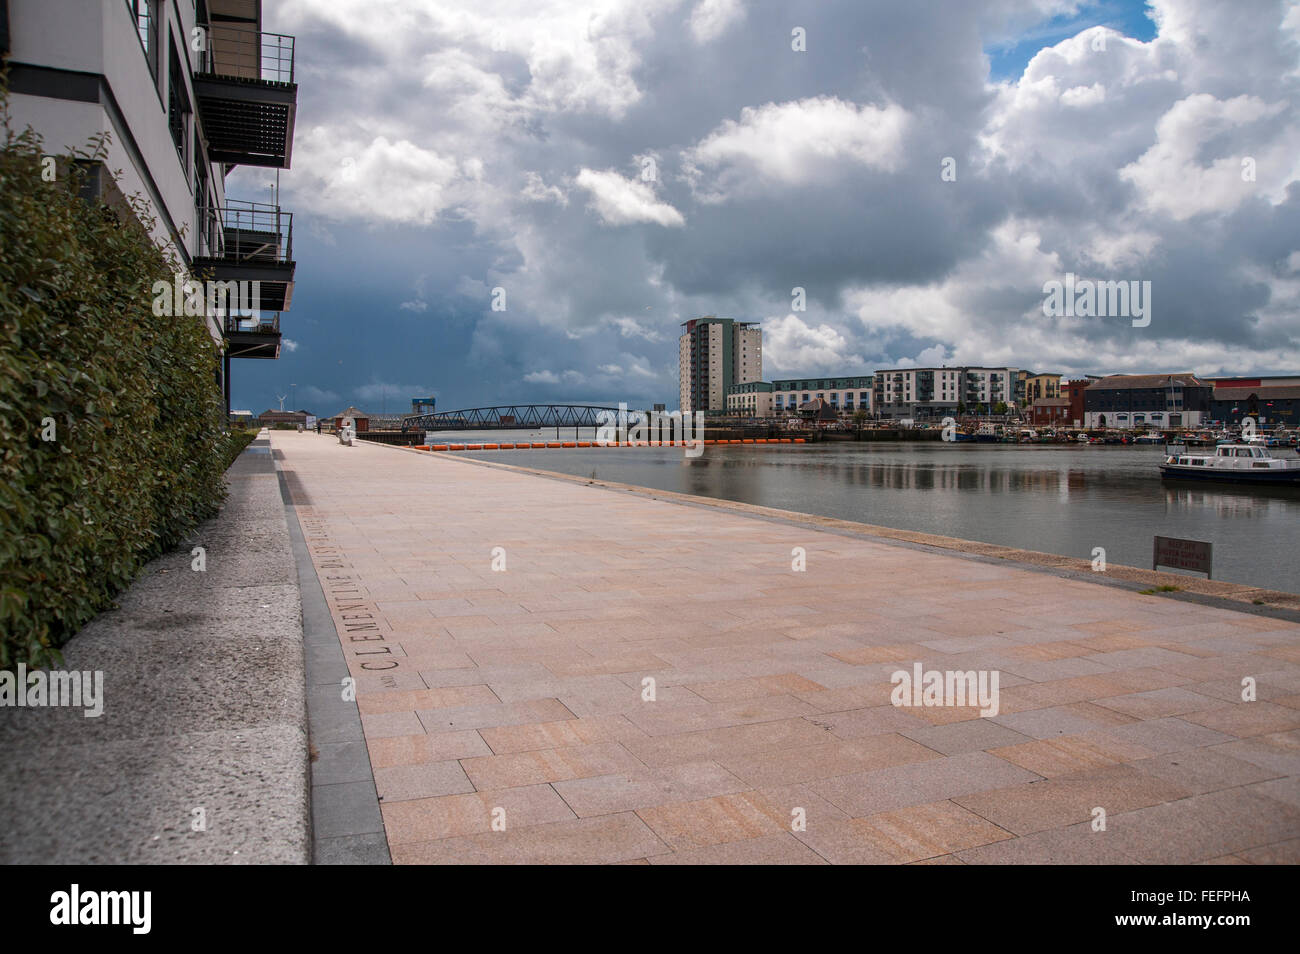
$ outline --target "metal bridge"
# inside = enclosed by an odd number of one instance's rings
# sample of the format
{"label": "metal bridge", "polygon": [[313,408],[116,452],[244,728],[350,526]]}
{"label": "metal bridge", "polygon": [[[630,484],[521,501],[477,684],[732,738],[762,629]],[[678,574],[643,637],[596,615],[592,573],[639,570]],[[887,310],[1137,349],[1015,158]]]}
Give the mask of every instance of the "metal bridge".
{"label": "metal bridge", "polygon": [[[613,407],[582,405],[534,405],[499,406],[447,411],[403,417],[402,430],[418,429],[426,431],[447,430],[483,430],[559,428],[564,427],[598,427],[601,422],[598,417],[600,412],[618,413],[619,409]],[[640,412],[628,410],[629,419]]]}

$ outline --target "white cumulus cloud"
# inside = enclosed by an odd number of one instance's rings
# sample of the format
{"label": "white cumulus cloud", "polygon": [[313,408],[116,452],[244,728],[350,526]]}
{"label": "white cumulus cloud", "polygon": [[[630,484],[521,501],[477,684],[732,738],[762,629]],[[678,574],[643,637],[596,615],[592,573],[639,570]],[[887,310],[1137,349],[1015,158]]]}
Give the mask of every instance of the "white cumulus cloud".
{"label": "white cumulus cloud", "polygon": [[899,105],[859,105],[836,97],[824,96],[783,103],[771,103],[743,109],[739,120],[728,119],[686,153],[685,166],[691,178],[701,185],[700,195],[717,200],[749,184],[768,182],[798,185],[812,181],[823,172],[827,164],[845,161],[880,170],[895,170],[902,159],[904,138],[909,124],[909,113]]}
{"label": "white cumulus cloud", "polygon": [[685,223],[683,216],[669,204],[659,201],[651,187],[645,183],[626,178],[613,171],[600,171],[583,168],[575,180],[577,185],[591,193],[592,206],[605,223],[611,225],[624,225],[644,222],[669,227],[682,227]]}
{"label": "white cumulus cloud", "polygon": [[788,314],[783,317],[765,321],[762,326],[764,335],[764,365],[767,376],[772,377],[771,371],[794,374],[829,373],[865,368],[865,359],[852,351],[847,338],[842,332],[825,323],[810,325],[794,314]]}
{"label": "white cumulus cloud", "polygon": [[724,34],[732,25],[744,18],[745,10],[741,0],[700,0],[692,12],[689,23],[693,35],[700,44],[709,42]]}

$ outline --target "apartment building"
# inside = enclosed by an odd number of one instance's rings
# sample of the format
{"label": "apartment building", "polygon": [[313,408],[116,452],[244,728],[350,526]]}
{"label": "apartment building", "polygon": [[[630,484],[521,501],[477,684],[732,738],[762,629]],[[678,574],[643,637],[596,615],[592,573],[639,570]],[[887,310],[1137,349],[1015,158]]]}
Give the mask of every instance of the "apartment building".
{"label": "apartment building", "polygon": [[0,44],[7,43],[11,122],[17,131],[31,125],[49,153],[64,153],[105,132],[111,135],[103,161],[88,167],[90,192],[116,208],[126,208],[123,196],[142,196],[154,220],[151,238],[171,249],[193,279],[217,283],[236,296],[232,306],[207,307],[203,319],[223,354],[215,371],[230,409],[230,359],[276,359],[281,351],[280,314],[290,309],[294,282],[292,215],[273,203],[250,202],[226,195],[226,178],[237,165],[289,169],[294,134],[297,90],[294,74],[294,37],[262,31],[262,0],[0,0]]}
{"label": "apartment building", "polygon": [[684,412],[706,411],[726,412],[729,389],[734,385],[762,380],[762,344],[761,329],[757,323],[713,316],[705,316],[682,323],[685,331],[679,338],[680,409]]}
{"label": "apartment building", "polygon": [[1053,373],[1022,372],[1024,376],[1024,391],[1021,401],[1027,405],[1032,405],[1041,400],[1053,400],[1061,397],[1061,385],[1062,375]]}
{"label": "apartment building", "polygon": [[859,409],[871,413],[873,385],[873,375],[857,375],[833,377],[773,380],[773,413],[778,416],[792,414],[805,404],[821,397],[837,413],[851,415]]}
{"label": "apartment building", "polygon": [[754,381],[730,386],[726,400],[728,415],[766,418],[773,415],[773,386],[772,382]]}
{"label": "apartment building", "polygon": [[874,414],[879,418],[893,420],[902,419],[929,420],[965,413],[990,413],[1000,404],[1011,404],[1015,401],[1018,368],[953,367],[877,369],[874,375]]}

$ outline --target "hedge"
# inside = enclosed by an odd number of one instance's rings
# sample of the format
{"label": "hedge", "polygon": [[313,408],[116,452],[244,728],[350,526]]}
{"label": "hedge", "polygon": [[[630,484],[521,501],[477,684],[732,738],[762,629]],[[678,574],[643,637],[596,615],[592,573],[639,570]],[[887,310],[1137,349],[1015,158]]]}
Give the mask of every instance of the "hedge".
{"label": "hedge", "polygon": [[233,435],[226,434],[216,376],[217,347],[199,319],[154,316],[151,291],[154,281],[173,281],[174,263],[147,238],[148,210],[137,197],[127,200],[139,219],[78,197],[78,162],[103,159],[102,140],[58,161],[57,182],[44,181],[41,142],[31,131],[13,132],[0,88],[0,453],[0,669],[61,664],[60,647],[131,582],[146,561],[175,546],[218,509],[225,493],[222,475]]}

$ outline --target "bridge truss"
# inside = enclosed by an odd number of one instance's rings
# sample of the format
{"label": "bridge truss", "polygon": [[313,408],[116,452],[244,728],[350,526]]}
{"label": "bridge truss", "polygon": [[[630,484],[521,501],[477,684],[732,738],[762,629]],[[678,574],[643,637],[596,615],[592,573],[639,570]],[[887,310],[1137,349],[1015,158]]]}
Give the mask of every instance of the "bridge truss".
{"label": "bridge truss", "polygon": [[[404,417],[402,421],[402,431],[417,429],[426,431],[449,430],[480,430],[535,429],[554,427],[597,427],[602,423],[598,416],[602,412],[618,413],[619,408],[587,405],[553,405],[534,404],[528,405],[497,406],[438,412]],[[640,412],[628,411],[629,417]]]}

